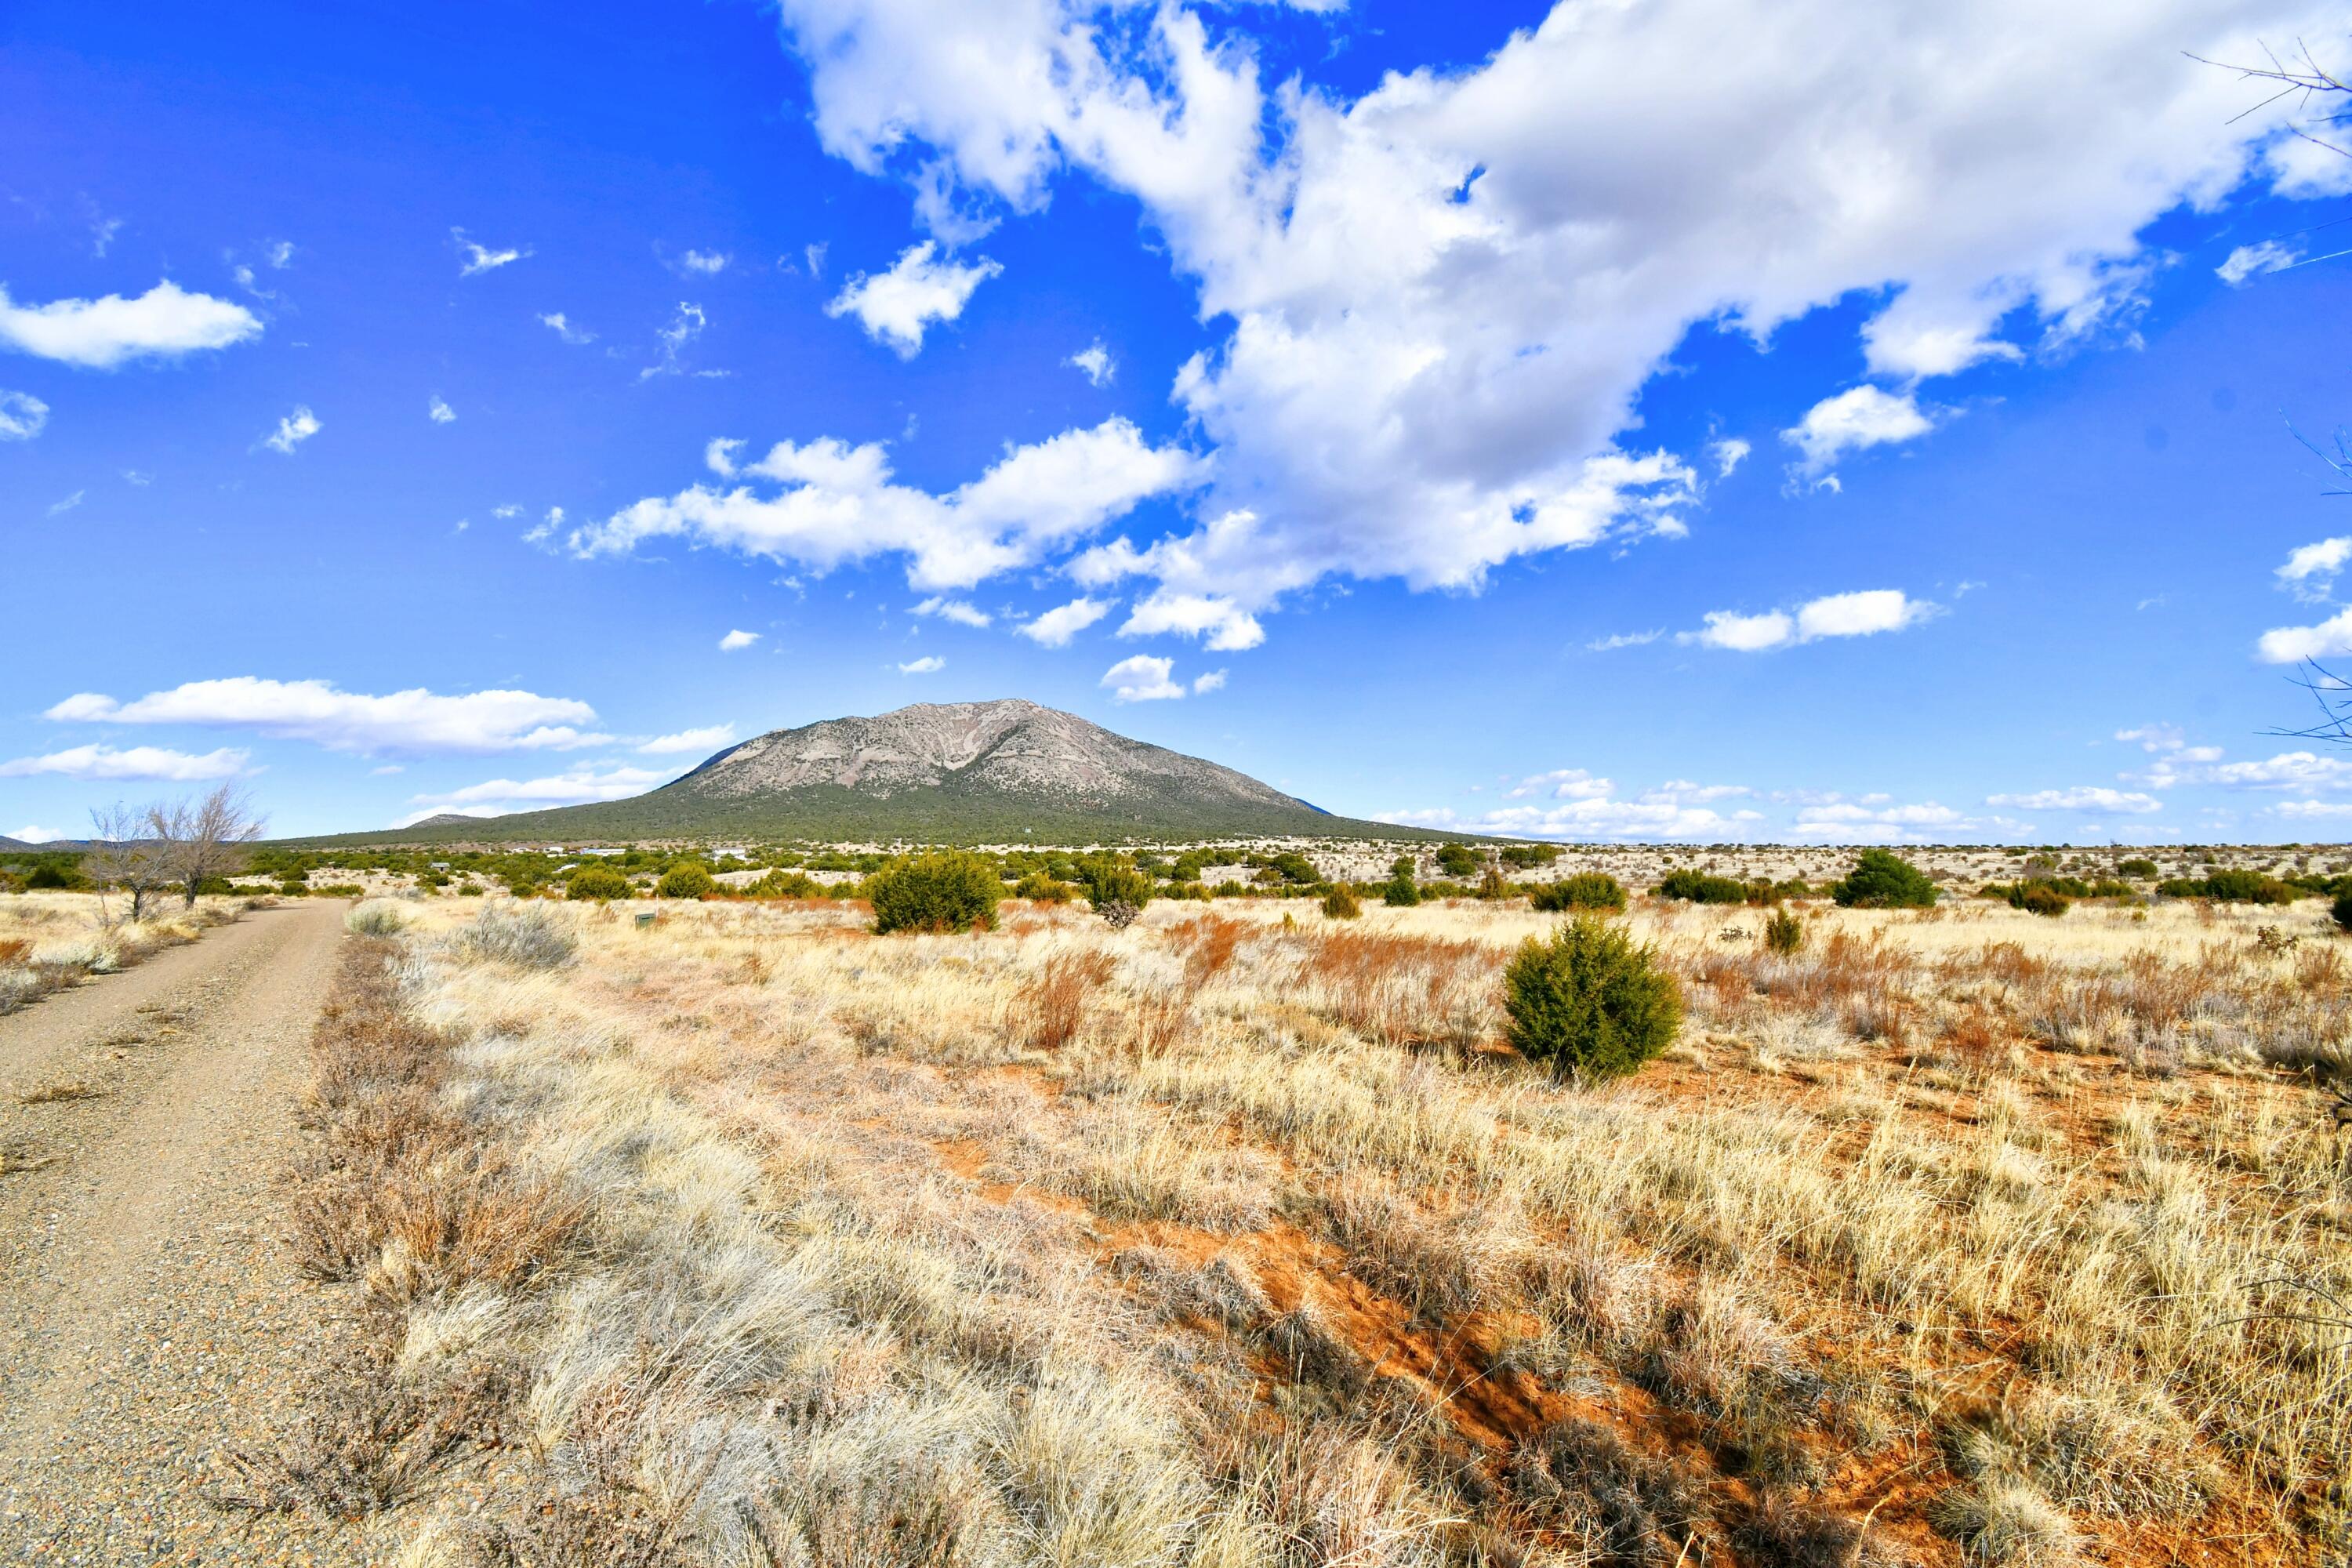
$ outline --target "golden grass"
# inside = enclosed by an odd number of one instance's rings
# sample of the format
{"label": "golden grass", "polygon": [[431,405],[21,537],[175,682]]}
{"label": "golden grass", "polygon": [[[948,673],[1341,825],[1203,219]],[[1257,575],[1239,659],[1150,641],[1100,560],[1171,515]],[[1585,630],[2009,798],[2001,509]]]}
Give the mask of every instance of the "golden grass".
{"label": "golden grass", "polygon": [[564,1499],[583,1561],[1087,1564],[1982,1561],[2304,1562],[2345,1544],[2352,1340],[2314,1292],[2352,1293],[2352,1157],[2315,1079],[2346,1068],[2352,977],[2307,910],[2287,948],[2228,912],[2077,910],[2059,921],[1974,906],[1926,917],[1809,909],[1803,952],[1764,954],[1748,915],[1639,905],[1630,919],[1685,978],[1691,1016],[1666,1062],[1601,1091],[1560,1086],[1499,1048],[1497,972],[1515,942],[1552,922],[1507,906],[1378,910],[1343,926],[1294,908],[1157,906],[1124,932],[1067,909],[1012,911],[995,934],[871,938],[838,906],[667,905],[652,927],[566,909],[579,958],[558,971],[493,961],[459,935],[467,909],[428,903],[382,994],[434,1064],[320,1091],[341,1139],[377,1141],[322,1197],[320,1272],[363,1278],[401,1324],[400,1377],[425,1380],[488,1354],[510,1369],[530,1464],[409,1516],[422,1563],[524,1539]]}

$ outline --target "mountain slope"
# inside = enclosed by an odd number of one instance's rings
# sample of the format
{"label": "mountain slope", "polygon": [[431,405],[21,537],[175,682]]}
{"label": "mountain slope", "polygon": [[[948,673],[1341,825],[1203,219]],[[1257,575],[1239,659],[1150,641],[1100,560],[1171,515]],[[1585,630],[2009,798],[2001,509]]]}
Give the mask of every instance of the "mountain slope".
{"label": "mountain slope", "polygon": [[670,784],[626,800],[483,819],[435,818],[397,832],[349,837],[338,841],[592,839],[735,836],[825,839],[1068,843],[1128,837],[1170,839],[1255,835],[1423,837],[1433,835],[1338,817],[1230,768],[1113,733],[1076,716],[1017,699],[976,703],[917,705],[871,718],[849,717],[761,735],[721,752]]}

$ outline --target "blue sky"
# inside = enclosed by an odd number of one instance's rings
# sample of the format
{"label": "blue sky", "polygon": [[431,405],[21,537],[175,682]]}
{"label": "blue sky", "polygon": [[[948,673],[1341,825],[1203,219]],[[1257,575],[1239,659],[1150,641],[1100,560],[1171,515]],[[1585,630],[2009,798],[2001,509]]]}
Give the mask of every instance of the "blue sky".
{"label": "blue sky", "polygon": [[2336,574],[2352,562],[2352,505],[2288,425],[2323,440],[2352,410],[2344,373],[2352,162],[2294,134],[2319,111],[2190,60],[2344,41],[2326,11],[2265,1],[2049,8],[1981,0],[1906,19],[1829,3],[1076,6],[1042,0],[814,0],[670,7],[247,8],[139,16],[33,0],[0,17],[0,512],[13,633],[0,727],[0,834],[78,835],[91,805],[244,778],[280,834],[631,795],[759,731],[920,701],[1025,696],[1256,773],[1335,811],[1554,837],[1830,841],[2335,839],[2352,813],[2352,759],[2264,734],[2305,717],[2294,659],[2352,651]]}

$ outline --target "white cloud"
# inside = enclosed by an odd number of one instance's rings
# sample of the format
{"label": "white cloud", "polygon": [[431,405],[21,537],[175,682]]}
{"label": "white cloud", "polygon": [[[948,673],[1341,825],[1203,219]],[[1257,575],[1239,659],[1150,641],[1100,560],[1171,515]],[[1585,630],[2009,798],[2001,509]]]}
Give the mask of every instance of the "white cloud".
{"label": "white cloud", "polygon": [[934,656],[926,656],[911,661],[898,664],[897,668],[902,675],[917,675],[933,673],[944,668],[946,665],[945,658]]}
{"label": "white cloud", "polygon": [[[2281,802],[2270,808],[2273,815],[2291,819],[2313,820],[2336,819],[2352,816],[2352,802],[2321,802],[2315,799],[2294,802]],[[25,835],[21,830],[13,836],[23,838]]]}
{"label": "white cloud", "polygon": [[879,274],[855,274],[825,309],[827,316],[856,315],[869,336],[888,345],[904,359],[919,353],[929,323],[958,319],[980,283],[1001,273],[1001,265],[984,258],[969,266],[934,258],[937,243],[926,240],[905,250],[889,270]]}
{"label": "white cloud", "polygon": [[250,730],[271,736],[310,741],[334,751],[479,753],[516,750],[568,749],[607,742],[612,737],[578,728],[594,723],[597,716],[587,703],[505,689],[442,696],[421,688],[383,695],[346,692],[323,680],[282,681],[252,676],[190,682],[124,703],[104,694],[79,693],[51,707],[42,716],[54,721],[122,724],[184,724]]}
{"label": "white cloud", "polygon": [[719,648],[725,652],[738,651],[750,648],[761,639],[762,634],[740,629],[732,629],[719,640]]}
{"label": "white cloud", "polygon": [[1171,634],[1206,639],[1205,646],[1212,650],[1238,651],[1260,646],[1265,639],[1261,624],[1228,597],[1174,593],[1162,588],[1137,605],[1118,633],[1124,637]]}
{"label": "white cloud", "polygon": [[2315,626],[2278,627],[2263,632],[2256,643],[2259,658],[2269,663],[2290,663],[2330,658],[2352,652],[2352,608],[2347,608]]}
{"label": "white cloud", "polygon": [[1889,805],[1885,795],[1868,795],[1857,801],[1833,792],[1801,803],[1789,828],[1790,838],[1843,844],[1923,842],[1938,837],[1947,839],[1980,833],[1988,825],[1934,801]]}
{"label": "white cloud", "polygon": [[1700,630],[1677,634],[1678,643],[1737,651],[1761,651],[1807,643],[1824,638],[1863,636],[1905,629],[1941,613],[1936,604],[1910,598],[1897,589],[1853,592],[1823,596],[1799,606],[1793,613],[1779,610],[1749,615],[1725,610],[1706,613]]}
{"label": "white cloud", "polygon": [[562,527],[565,520],[564,510],[561,506],[550,507],[541,521],[520,536],[522,542],[541,546],[551,552],[553,547],[548,542]]}
{"label": "white cloud", "polygon": [[683,752],[709,753],[733,742],[736,732],[733,724],[720,724],[691,729],[649,740],[638,745],[635,750],[642,754],[657,755]]}
{"label": "white cloud", "polygon": [[531,780],[494,779],[446,793],[413,795],[411,803],[420,807],[394,824],[402,827],[430,816],[454,811],[467,816],[494,816],[510,812],[622,799],[638,795],[673,776],[668,773],[623,766],[602,772],[584,768]]}
{"label": "white cloud", "polygon": [[1123,703],[1183,698],[1186,689],[1172,679],[1172,659],[1139,654],[1118,662],[1107,670],[1097,684],[1112,691],[1115,700]]}
{"label": "white cloud", "polygon": [[78,489],[69,495],[50,505],[47,510],[47,516],[54,518],[71,510],[81,505],[86,496],[86,489]]}
{"label": "white cloud", "polygon": [[1809,410],[1797,426],[1781,432],[1783,440],[1801,449],[1804,472],[1817,475],[1825,471],[1846,452],[1914,438],[1934,428],[1932,421],[1919,411],[1911,394],[1891,395],[1874,385],[1862,384],[1819,402]]}
{"label": "white cloud", "polygon": [[284,269],[289,267],[297,247],[289,241],[277,240],[265,242],[265,256],[269,265],[276,269]]}
{"label": "white cloud", "polygon": [[1708,443],[1706,455],[1716,465],[1717,478],[1728,478],[1752,451],[1752,444],[1744,438],[1728,437]]}
{"label": "white cloud", "polygon": [[89,780],[154,780],[193,782],[228,778],[243,771],[249,756],[247,751],[225,748],[198,755],[165,748],[142,746],[118,750],[101,743],[93,743],[43,755],[30,756],[0,763],[0,776],[13,777],[48,774]]}
{"label": "white cloud", "polygon": [[661,357],[653,364],[640,370],[640,382],[658,375],[680,374],[685,370],[679,356],[685,347],[701,335],[707,325],[706,314],[698,304],[681,302],[677,308],[670,324],[656,333],[661,347]]}
{"label": "white cloud", "polygon": [[0,344],[34,355],[87,368],[111,369],[131,359],[172,357],[226,347],[261,333],[262,322],[241,305],[199,293],[185,292],[167,279],[134,300],[110,294],[98,300],[63,299],[40,306],[17,306],[0,285]]}
{"label": "white cloud", "polygon": [[0,389],[0,441],[31,439],[38,436],[46,426],[50,407],[43,400],[29,394]]}
{"label": "white cloud", "polygon": [[[1131,196],[1221,339],[1179,377],[1177,398],[1218,452],[1212,516],[1245,511],[1260,521],[1163,586],[1233,595],[1253,611],[1328,572],[1466,588],[1504,560],[1633,532],[1696,495],[1687,462],[1618,449],[1638,393],[1697,322],[1754,335],[1857,295],[1870,312],[1862,345],[1871,374],[1900,382],[2119,330],[2144,295],[2155,261],[2141,237],[2150,220],[2185,202],[2210,207],[2250,172],[2280,185],[2339,178],[2277,139],[2293,106],[2249,107],[2244,84],[2185,57],[2246,58],[2263,38],[2332,33],[2332,14],[2304,0],[2179,0],[2055,9],[2026,0],[1875,10],[1821,0],[1763,8],[1716,0],[1560,5],[1471,66],[1394,70],[1353,100],[1288,75],[1271,84],[1231,8],[782,1],[786,39],[809,66],[814,128],[826,149],[872,175],[905,178],[935,231],[1044,207],[1066,173]],[[1696,100],[1687,89],[1695,59],[1725,63]]]}
{"label": "white cloud", "polygon": [[1763,815],[1751,809],[1718,810],[1716,804],[1749,795],[1745,785],[1702,785],[1678,779],[1630,797],[1620,796],[1612,781],[1580,769],[1561,769],[1523,779],[1507,793],[1512,798],[1547,803],[1506,806],[1466,817],[1448,808],[1373,814],[1376,820],[1525,837],[1578,839],[1704,839],[1727,841],[1753,837]]}
{"label": "white cloud", "polygon": [[1195,678],[1191,688],[1194,694],[1199,695],[1223,689],[1227,682],[1228,671],[1222,669],[1206,672]]}
{"label": "white cloud", "polygon": [[1098,388],[1108,385],[1116,378],[1117,362],[1100,340],[1096,340],[1087,348],[1072,355],[1065,363],[1080,371],[1093,385]]}
{"label": "white cloud", "polygon": [[1048,647],[1066,647],[1076,634],[1104,618],[1115,605],[1110,602],[1082,596],[1041,614],[1014,628],[1018,634]]}
{"label": "white cloud", "polygon": [[1658,640],[1664,634],[1662,628],[1638,633],[1613,634],[1590,642],[1586,645],[1588,650],[1599,652],[1612,651],[1630,647],[1643,646]]}
{"label": "white cloud", "polygon": [[1988,805],[2029,810],[2057,810],[2114,812],[2145,814],[2162,810],[2163,802],[2144,793],[2121,791],[2103,786],[2085,786],[2065,789],[2053,789],[2021,794],[2002,794],[1987,796]]}
{"label": "white cloud", "polygon": [[2301,248],[2273,240],[2265,240],[2251,246],[2242,246],[2233,249],[2216,270],[2216,276],[2233,288],[2242,288],[2258,275],[2284,269],[2295,264],[2301,258]]}
{"label": "white cloud", "polygon": [[2217,746],[2189,746],[2179,726],[2168,724],[2150,724],[2116,731],[2114,738],[2119,742],[2137,743],[2146,752],[2159,755],[2165,759],[2164,767],[2177,763],[2203,763],[2220,761],[2224,752]]}
{"label": "white cloud", "polygon": [[454,411],[442,398],[436,395],[428,399],[428,416],[435,424],[446,424],[455,422],[457,416]]}
{"label": "white cloud", "polygon": [[2336,578],[2352,554],[2352,536],[2336,536],[2296,548],[2275,574],[2282,584],[2305,602],[2324,602],[2332,595]]}
{"label": "white cloud", "polygon": [[722,271],[731,263],[732,256],[722,252],[709,252],[689,248],[676,258],[676,268],[682,273],[706,277],[714,276]]}
{"label": "white cloud", "polygon": [[150,473],[135,469],[124,469],[121,476],[126,482],[135,487],[143,488],[152,484],[153,476]]}
{"label": "white cloud", "polygon": [[66,837],[61,831],[29,824],[11,830],[5,836],[27,844],[38,844],[47,843]]}
{"label": "white cloud", "polygon": [[532,255],[532,251],[529,247],[492,249],[469,240],[464,228],[452,228],[452,240],[463,256],[460,277],[472,276],[499,268]]}
{"label": "white cloud", "polygon": [[743,484],[724,491],[699,485],[669,498],[649,498],[571,535],[571,548],[581,556],[625,552],[645,539],[682,534],[695,542],[823,570],[884,553],[905,554],[910,585],[928,590],[965,588],[1000,572],[1034,563],[1055,546],[1089,532],[1150,498],[1188,489],[1202,477],[1199,460],[1180,447],[1151,447],[1131,422],[1116,419],[1011,451],[978,479],[943,496],[894,483],[885,447],[877,442],[853,447],[836,439],[779,443],[761,460],[739,467],[730,452],[713,451],[708,460],[722,477],[770,481],[780,489],[766,496]]}
{"label": "white cloud", "polygon": [[583,345],[595,341],[597,334],[571,321],[564,311],[540,313],[537,320],[554,331],[564,342],[576,345]]}
{"label": "white cloud", "polygon": [[985,628],[992,623],[991,615],[963,601],[934,595],[911,606],[911,614],[940,617],[975,628]]}
{"label": "white cloud", "polygon": [[281,418],[275,432],[263,437],[257,445],[290,456],[299,445],[315,436],[323,426],[308,405],[299,405],[292,413]]}

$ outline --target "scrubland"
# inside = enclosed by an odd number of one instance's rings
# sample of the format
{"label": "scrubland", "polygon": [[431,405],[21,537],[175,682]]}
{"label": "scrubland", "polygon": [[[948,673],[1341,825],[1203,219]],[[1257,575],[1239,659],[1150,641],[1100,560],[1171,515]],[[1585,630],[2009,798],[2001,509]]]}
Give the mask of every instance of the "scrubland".
{"label": "scrubland", "polygon": [[307,1268],[368,1301],[373,1328],[271,1442],[230,1455],[224,1505],[323,1510],[426,1563],[1276,1565],[2321,1562],[2352,1543],[2352,1155],[2330,1097],[2352,1066],[2352,957],[2309,904],[2258,916],[2182,902],[2039,919],[1991,904],[1900,914],[1806,906],[1803,950],[1766,954],[1757,912],[1635,904],[1630,924],[1683,979],[1689,1014],[1667,1058],[1606,1087],[1559,1082],[1501,1047],[1499,973],[1517,943],[1552,922],[1504,902],[1373,910],[1343,923],[1293,903],[1155,904],[1122,931],[1074,907],[1005,906],[993,933],[876,938],[854,902],[565,904],[448,900],[358,913],[342,993],[321,1032],[309,1103],[317,1152],[290,1186],[289,1230]]}
{"label": "scrubland", "polygon": [[0,1016],[90,975],[118,972],[164,948],[193,941],[205,930],[234,920],[236,902],[207,898],[186,909],[176,899],[158,901],[158,912],[139,922],[121,918],[128,900],[119,896],[105,903],[93,894],[47,892],[0,898]]}

